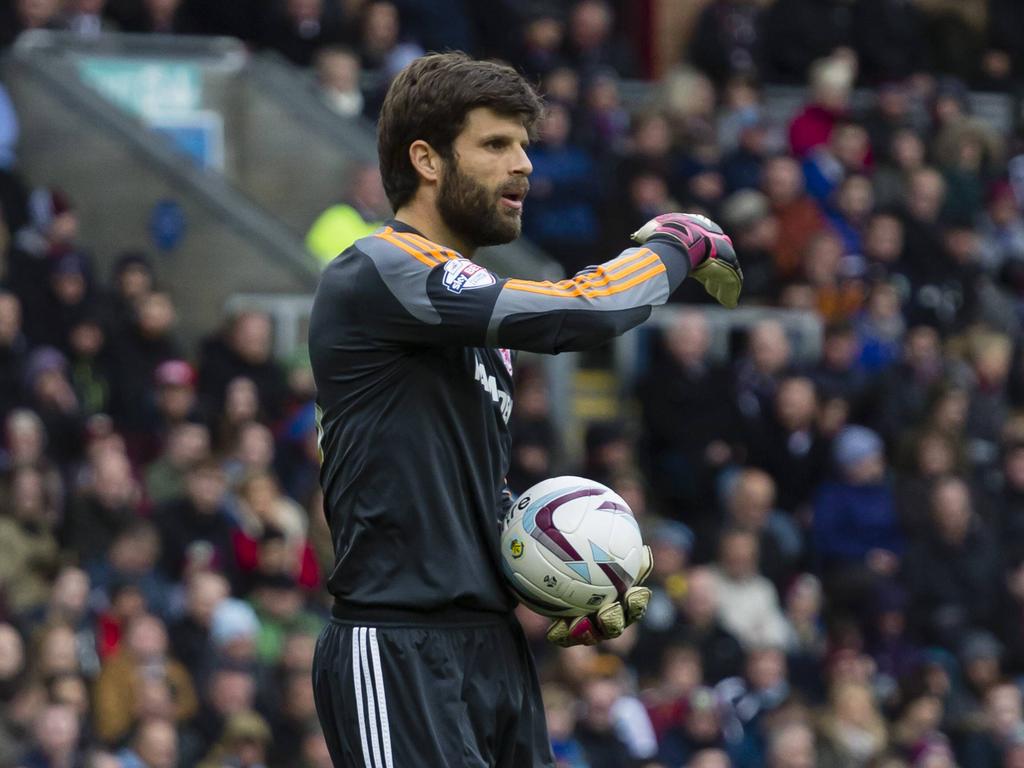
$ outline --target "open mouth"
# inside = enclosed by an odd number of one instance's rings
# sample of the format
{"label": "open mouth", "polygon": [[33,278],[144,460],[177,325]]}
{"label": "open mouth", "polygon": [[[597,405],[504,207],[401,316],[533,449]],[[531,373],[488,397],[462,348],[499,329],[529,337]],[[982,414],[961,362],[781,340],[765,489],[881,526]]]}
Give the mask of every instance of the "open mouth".
{"label": "open mouth", "polygon": [[525,197],[525,193],[513,192],[506,192],[502,194],[501,202],[506,206],[516,210],[521,210],[523,205],[523,201]]}

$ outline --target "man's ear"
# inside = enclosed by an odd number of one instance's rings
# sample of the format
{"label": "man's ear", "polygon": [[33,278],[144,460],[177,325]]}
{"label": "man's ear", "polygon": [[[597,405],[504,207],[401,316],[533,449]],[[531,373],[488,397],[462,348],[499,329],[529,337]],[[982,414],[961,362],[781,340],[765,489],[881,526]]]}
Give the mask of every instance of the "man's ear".
{"label": "man's ear", "polygon": [[440,177],[442,169],[440,155],[425,141],[421,139],[413,142],[409,148],[409,158],[414,169],[425,181],[436,182]]}

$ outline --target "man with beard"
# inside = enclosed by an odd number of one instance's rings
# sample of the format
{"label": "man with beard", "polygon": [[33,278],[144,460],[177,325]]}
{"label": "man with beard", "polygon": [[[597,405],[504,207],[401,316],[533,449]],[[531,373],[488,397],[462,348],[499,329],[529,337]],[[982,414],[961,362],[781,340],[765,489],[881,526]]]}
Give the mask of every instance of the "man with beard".
{"label": "man with beard", "polygon": [[[553,766],[537,678],[525,636],[511,613],[516,603],[500,571],[499,520],[511,504],[504,482],[510,461],[513,349],[548,353],[591,348],[639,324],[691,273],[721,304],[736,306],[743,279],[730,242],[717,225],[702,217],[672,213],[649,221],[633,237],[641,245],[570,279],[554,283],[501,278],[470,260],[478,248],[511,241],[519,235],[531,164],[525,150],[543,105],[524,79],[509,67],[452,53],[420,57],[394,78],[381,110],[378,144],[383,183],[396,216],[373,235],[360,239],[325,268],[312,309],[309,345],[315,378],[325,504],[337,558],[327,586],[335,598],[332,620],[319,639],[313,672],[317,707],[335,765]],[[616,635],[643,614],[651,591],[639,585],[650,570],[649,550],[639,580],[614,603],[595,615],[553,622],[547,638],[559,645],[590,644]]]}

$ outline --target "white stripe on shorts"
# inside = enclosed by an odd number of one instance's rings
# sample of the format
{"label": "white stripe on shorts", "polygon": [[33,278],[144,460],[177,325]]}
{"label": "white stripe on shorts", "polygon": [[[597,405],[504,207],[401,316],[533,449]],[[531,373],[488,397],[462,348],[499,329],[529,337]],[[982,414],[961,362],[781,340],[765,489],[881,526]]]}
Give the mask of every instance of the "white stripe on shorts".
{"label": "white stripe on shorts", "polygon": [[393,768],[392,753],[386,696],[384,686],[378,641],[376,628],[369,628],[369,636],[380,719],[380,723],[384,750],[385,768]]}
{"label": "white stripe on shorts", "polygon": [[352,629],[352,667],[356,705],[360,735],[364,768],[373,768],[368,766],[369,754],[367,739],[363,700],[363,682],[359,659],[360,659],[361,644],[360,631],[357,627]]}
{"label": "white stripe on shorts", "polygon": [[367,636],[368,628],[360,627],[355,630],[359,633],[359,651],[363,675],[366,685],[368,722],[370,727],[370,743],[372,748],[374,768],[384,768],[381,756],[380,736],[378,729],[377,709],[375,697],[373,680],[371,675],[367,650]]}

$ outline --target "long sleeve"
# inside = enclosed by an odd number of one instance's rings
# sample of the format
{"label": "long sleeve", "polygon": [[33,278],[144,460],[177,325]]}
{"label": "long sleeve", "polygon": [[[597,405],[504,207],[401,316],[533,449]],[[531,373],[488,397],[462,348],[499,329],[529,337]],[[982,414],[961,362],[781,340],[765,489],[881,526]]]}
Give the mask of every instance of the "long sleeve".
{"label": "long sleeve", "polygon": [[379,341],[434,346],[490,346],[545,353],[589,349],[645,321],[655,305],[663,304],[688,274],[689,260],[679,247],[663,242],[626,249],[618,257],[568,279],[555,282],[500,278],[483,267],[415,234],[387,228],[357,243],[357,249],[368,257],[349,295]]}

